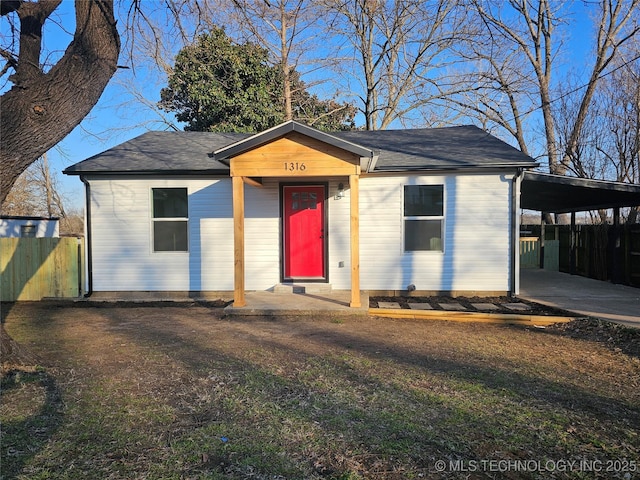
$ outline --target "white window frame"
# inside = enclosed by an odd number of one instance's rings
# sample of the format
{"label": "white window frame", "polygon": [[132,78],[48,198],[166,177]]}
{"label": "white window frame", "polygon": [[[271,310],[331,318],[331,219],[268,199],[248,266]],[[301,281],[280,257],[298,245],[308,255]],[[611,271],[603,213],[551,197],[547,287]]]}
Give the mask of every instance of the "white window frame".
{"label": "white window frame", "polygon": [[[159,187],[151,187],[149,192],[150,202],[150,237],[151,239],[150,246],[152,254],[182,254],[189,253],[190,240],[189,231],[189,192],[187,187],[181,186],[161,186]],[[178,189],[186,191],[187,207],[187,217],[155,217],[154,206],[154,190],[176,190]],[[156,222],[181,222],[186,224],[186,250],[156,250],[155,237],[155,228]]]}
{"label": "white window frame", "polygon": [[[422,183],[418,184],[403,184],[402,193],[402,244],[403,253],[408,254],[443,254],[445,250],[445,231],[446,193],[446,188],[444,183]],[[405,197],[406,187],[441,187],[442,191],[442,215],[405,215]],[[422,220],[427,221],[440,221],[440,249],[419,249],[411,250],[407,249],[407,236],[406,221],[420,221]]]}

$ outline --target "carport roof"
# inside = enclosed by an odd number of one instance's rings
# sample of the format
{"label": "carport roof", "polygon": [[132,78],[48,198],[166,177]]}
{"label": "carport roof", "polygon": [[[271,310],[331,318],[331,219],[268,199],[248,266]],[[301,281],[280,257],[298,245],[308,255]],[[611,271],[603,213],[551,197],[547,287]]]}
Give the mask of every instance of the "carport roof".
{"label": "carport roof", "polygon": [[640,206],[640,185],[562,176],[526,171],[521,186],[521,207],[525,209],[551,213],[564,213],[620,207]]}

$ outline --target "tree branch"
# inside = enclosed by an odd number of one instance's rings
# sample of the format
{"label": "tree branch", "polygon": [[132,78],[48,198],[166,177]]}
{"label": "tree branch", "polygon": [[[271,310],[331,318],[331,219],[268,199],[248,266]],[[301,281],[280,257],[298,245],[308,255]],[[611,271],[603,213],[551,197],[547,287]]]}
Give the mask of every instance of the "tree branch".
{"label": "tree branch", "polygon": [[24,33],[21,32],[21,41],[17,72],[19,83],[1,96],[2,108],[0,112],[0,163],[2,170],[0,181],[0,203],[4,199],[16,179],[27,167],[60,141],[77,126],[97,102],[108,82],[116,70],[120,42],[113,11],[113,0],[76,1],[76,30],[74,38],[59,61],[45,75],[40,71],[36,54],[40,52],[41,31],[42,25],[61,0],[46,0],[38,3],[23,3],[19,9],[20,19],[35,26],[36,37],[26,39],[28,46],[23,47]]}

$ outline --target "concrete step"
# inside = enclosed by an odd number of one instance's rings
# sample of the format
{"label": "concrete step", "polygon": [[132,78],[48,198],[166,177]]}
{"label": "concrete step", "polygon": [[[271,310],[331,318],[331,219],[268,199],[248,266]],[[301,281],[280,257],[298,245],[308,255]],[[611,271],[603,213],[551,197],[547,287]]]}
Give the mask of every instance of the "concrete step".
{"label": "concrete step", "polygon": [[279,284],[274,286],[273,291],[275,293],[295,293],[302,294],[307,293],[311,294],[326,293],[330,293],[332,290],[331,284],[323,283],[287,283],[283,284]]}

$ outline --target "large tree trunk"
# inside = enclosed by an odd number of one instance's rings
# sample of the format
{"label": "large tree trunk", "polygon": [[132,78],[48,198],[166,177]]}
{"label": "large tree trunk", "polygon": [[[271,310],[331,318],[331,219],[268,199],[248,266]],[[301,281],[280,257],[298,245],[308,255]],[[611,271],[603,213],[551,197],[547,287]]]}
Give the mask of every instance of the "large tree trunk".
{"label": "large tree trunk", "polygon": [[96,104],[108,82],[115,72],[120,48],[120,39],[116,27],[112,0],[76,0],[76,32],[63,57],[46,74],[41,70],[40,59],[43,24],[62,0],[42,0],[37,3],[25,2],[17,4],[17,12],[21,22],[20,41],[20,50],[14,73],[10,79],[15,85],[1,97],[0,122],[0,163],[2,170],[0,181],[0,204],[4,199],[18,176],[33,162],[58,143],[75,128]]}
{"label": "large tree trunk", "polygon": [[35,367],[41,363],[37,357],[27,349],[16,342],[6,331],[4,327],[4,323],[0,323],[0,376],[9,371],[19,368]]}

